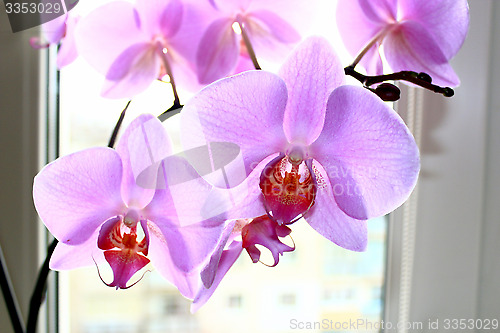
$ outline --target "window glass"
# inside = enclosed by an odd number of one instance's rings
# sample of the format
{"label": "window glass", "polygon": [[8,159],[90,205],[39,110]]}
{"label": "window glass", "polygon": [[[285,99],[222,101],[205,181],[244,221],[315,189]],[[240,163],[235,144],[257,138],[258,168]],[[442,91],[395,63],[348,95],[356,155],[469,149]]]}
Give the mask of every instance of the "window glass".
{"label": "window glass", "polygon": [[[244,252],[226,276],[209,302],[194,314],[189,313],[190,301],[184,298],[155,271],[148,272],[138,284],[127,290],[117,290],[108,287],[100,280],[96,267],[61,273],[60,302],[60,316],[61,332],[86,333],[213,332],[288,332],[303,325],[329,322],[327,330],[336,331],[334,324],[360,319],[375,322],[380,320],[382,311],[382,289],[384,278],[386,231],[386,218],[369,221],[369,241],[367,251],[362,253],[350,252],[335,245],[318,234],[302,220],[292,226],[292,235],[296,250],[281,257],[278,266],[271,268],[259,263],[253,264],[248,255]],[[79,59],[62,70],[60,77],[61,139],[61,155],[94,146],[106,146],[114,126],[127,101],[106,99],[99,97],[103,77]],[[171,106],[173,99],[169,84],[157,82],[144,93],[134,98],[127,113],[122,129],[138,115],[145,112],[158,115]],[[322,17],[318,21],[333,27],[329,32],[324,25],[314,27],[313,32],[328,36],[339,53],[344,66],[352,59],[336,46],[341,45],[334,33],[334,0],[330,12],[321,13]],[[89,0],[74,8],[85,14],[93,7],[103,3]],[[174,135],[178,130],[175,117],[168,119],[168,127]],[[101,268],[100,275],[104,281],[112,281],[112,273]],[[180,89],[181,100],[184,104],[191,94]]]}

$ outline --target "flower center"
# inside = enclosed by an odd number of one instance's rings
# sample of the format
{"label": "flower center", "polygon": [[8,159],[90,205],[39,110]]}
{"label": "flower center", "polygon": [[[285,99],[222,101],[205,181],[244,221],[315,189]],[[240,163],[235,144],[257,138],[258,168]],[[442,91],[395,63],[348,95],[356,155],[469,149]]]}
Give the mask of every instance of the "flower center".
{"label": "flower center", "polygon": [[[103,282],[109,286],[115,287],[118,289],[128,289],[127,283],[133,275],[149,263],[150,260],[146,257],[148,253],[148,243],[147,230],[142,230],[142,226],[139,222],[139,213],[135,210],[131,208],[123,218],[120,217],[110,220],[103,224],[100,230],[98,240],[98,247],[104,251],[104,257],[111,267],[113,271],[114,278],[113,282],[109,283]],[[144,231],[144,236],[141,241],[137,240],[139,231]],[[138,223],[141,228],[138,228]]]}
{"label": "flower center", "polygon": [[269,163],[261,174],[260,185],[264,197],[265,207],[269,216],[280,224],[290,224],[301,218],[313,205],[316,193],[316,186],[310,168],[303,159],[303,151],[298,149],[292,149],[288,155],[281,155]]}

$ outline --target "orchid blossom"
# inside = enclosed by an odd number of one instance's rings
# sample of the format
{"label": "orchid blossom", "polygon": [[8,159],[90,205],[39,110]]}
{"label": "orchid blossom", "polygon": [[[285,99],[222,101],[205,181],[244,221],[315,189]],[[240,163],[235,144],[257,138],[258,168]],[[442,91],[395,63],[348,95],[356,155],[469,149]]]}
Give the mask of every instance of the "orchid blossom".
{"label": "orchid blossom", "polygon": [[[288,14],[294,11],[296,15],[303,10],[304,3],[300,1],[234,0],[209,0],[212,5],[217,11],[211,15],[217,17],[206,29],[201,39],[197,52],[197,67],[198,79],[200,83],[207,84],[226,76],[257,67],[255,56],[273,59],[283,57],[301,39],[297,25],[308,15],[303,15],[299,18]],[[312,7],[315,2],[309,1],[306,6]],[[250,59],[255,62],[252,66]]]}
{"label": "orchid blossom", "polygon": [[[194,297],[194,290],[186,277],[212,253],[219,240],[224,220],[219,217],[196,219],[193,213],[200,211],[198,202],[186,199],[190,192],[195,193],[207,191],[212,188],[200,178],[182,187],[185,194],[185,211],[178,210],[172,200],[172,193],[168,185],[161,189],[148,189],[137,185],[133,170],[135,156],[146,160],[149,156],[170,154],[168,138],[160,122],[151,115],[142,115],[131,123],[119,141],[116,150],[109,148],[92,148],[59,158],[45,167],[35,178],[33,192],[35,206],[42,220],[52,234],[60,241],[50,261],[50,268],[58,270],[72,269],[97,263],[98,267],[107,264],[112,268],[114,280],[106,285],[122,289],[130,287],[127,283],[135,273],[140,272],[150,261],[167,280],[175,284],[185,297]],[[140,150],[141,142],[147,142],[149,150]],[[151,151],[151,147],[161,147],[162,151]],[[181,169],[189,172],[189,164]]]}
{"label": "orchid blossom", "polygon": [[42,25],[42,29],[44,37],[44,41],[37,37],[30,38],[30,43],[32,47],[38,49],[47,48],[52,45],[59,45],[56,62],[59,69],[60,69],[72,63],[77,58],[78,54],[75,43],[74,32],[80,18],[79,16],[75,16],[69,13],[64,14]]}
{"label": "orchid blossom", "polygon": [[274,262],[271,267],[277,266],[279,260],[279,256],[286,252],[290,252],[296,249],[281,242],[280,238],[290,235],[291,229],[285,225],[281,225],[270,219],[266,214],[252,219],[240,219],[232,221],[226,225],[223,232],[218,246],[211,256],[209,261],[200,270],[198,274],[191,278],[191,285],[197,284],[198,288],[191,307],[191,312],[195,312],[208,301],[228,271],[239,257],[245,249],[254,263],[260,261],[261,252],[256,246],[257,244],[266,247],[272,254]]}
{"label": "orchid blossom", "polygon": [[123,1],[117,1],[106,4],[96,9],[83,19],[78,29],[76,38],[79,51],[83,58],[107,77],[101,95],[110,98],[129,98],[147,89],[153,81],[168,75],[176,96],[175,84],[174,80],[195,81],[194,73],[191,69],[194,55],[190,56],[191,44],[196,44],[200,29],[197,17],[191,15],[191,6],[186,5],[186,1],[176,0],[137,0],[134,4]]}
{"label": "orchid blossom", "polygon": [[337,10],[337,22],[340,33],[347,48],[352,55],[359,55],[353,63],[354,67],[358,62],[365,67],[369,75],[379,75],[383,73],[383,67],[380,50],[383,46],[383,52],[388,64],[393,71],[401,71],[406,70],[428,73],[436,85],[458,86],[460,81],[449,63],[450,59],[457,53],[465,39],[469,24],[468,5],[466,0],[439,0],[431,1],[409,0],[339,0]]}
{"label": "orchid blossom", "polygon": [[[303,217],[317,232],[338,245],[347,249],[359,251],[365,249],[367,238],[366,220],[387,214],[402,204],[409,196],[416,183],[419,170],[419,153],[413,137],[399,116],[374,94],[361,87],[341,85],[344,77],[341,65],[327,42],[319,38],[311,38],[300,45],[283,65],[278,75],[263,71],[251,71],[215,82],[198,93],[185,107],[181,118],[184,148],[197,146],[211,142],[230,142],[240,145],[242,161],[225,167],[224,178],[240,184],[230,188],[228,198],[239,198],[238,187],[249,189],[239,200],[241,208],[229,214],[228,218],[253,218],[266,214],[280,225],[288,225]],[[249,176],[245,179],[238,178],[242,170]],[[220,196],[224,197],[226,189],[221,189]],[[221,186],[220,182],[211,180],[215,185]]]}

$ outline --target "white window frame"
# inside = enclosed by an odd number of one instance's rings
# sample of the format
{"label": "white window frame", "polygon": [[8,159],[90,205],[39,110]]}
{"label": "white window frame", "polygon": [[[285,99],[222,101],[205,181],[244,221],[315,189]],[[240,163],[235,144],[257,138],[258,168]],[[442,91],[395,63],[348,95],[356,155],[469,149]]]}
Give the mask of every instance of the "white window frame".
{"label": "white window frame", "polygon": [[[34,208],[32,197],[33,178],[42,167],[57,156],[57,73],[54,60],[49,62],[49,57],[53,57],[57,50],[35,50],[30,45],[29,40],[40,33],[38,27],[12,34],[5,8],[0,4],[0,149],[2,153],[0,179],[0,197],[2,216],[0,223],[0,242],[21,313],[25,325],[27,320],[30,299],[36,280],[39,267],[45,258],[49,237]],[[53,315],[57,311],[47,311],[47,308],[56,309],[57,301],[57,275],[51,272],[48,280],[49,292],[38,316],[38,332],[57,333],[57,325]],[[2,297],[0,304],[0,332],[11,333],[13,329]]]}
{"label": "white window frame", "polygon": [[[439,322],[439,331],[443,331],[445,319],[499,319],[500,299],[500,241],[500,63],[500,2],[492,0],[469,0],[471,23],[466,42],[452,63],[462,82],[454,97],[448,99],[430,92],[419,92],[411,104],[403,99],[397,107],[406,120],[412,107],[416,113],[417,137],[420,131],[422,169],[416,196],[392,215],[389,234],[388,269],[387,273],[385,321],[395,324],[403,319],[410,324],[422,323],[424,330],[429,330],[429,322]],[[422,116],[419,129],[419,108]],[[409,96],[406,88],[401,95]],[[404,277],[410,271],[409,279]],[[407,332],[404,328],[398,332]]]}

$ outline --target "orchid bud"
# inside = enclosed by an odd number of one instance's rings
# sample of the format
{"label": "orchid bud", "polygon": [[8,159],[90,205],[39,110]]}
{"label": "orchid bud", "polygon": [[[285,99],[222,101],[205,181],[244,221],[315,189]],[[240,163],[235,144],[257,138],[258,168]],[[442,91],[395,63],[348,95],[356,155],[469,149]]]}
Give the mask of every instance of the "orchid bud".
{"label": "orchid bud", "polygon": [[372,91],[376,94],[384,101],[395,101],[399,100],[400,96],[400,89],[396,86],[392,84],[388,83],[383,83],[379,85],[373,90]]}

